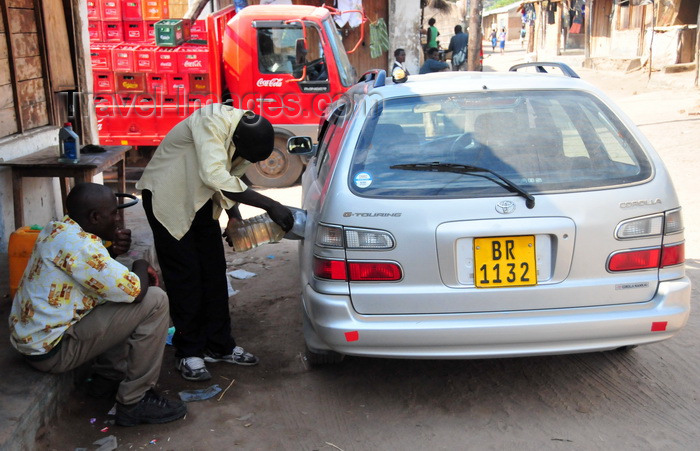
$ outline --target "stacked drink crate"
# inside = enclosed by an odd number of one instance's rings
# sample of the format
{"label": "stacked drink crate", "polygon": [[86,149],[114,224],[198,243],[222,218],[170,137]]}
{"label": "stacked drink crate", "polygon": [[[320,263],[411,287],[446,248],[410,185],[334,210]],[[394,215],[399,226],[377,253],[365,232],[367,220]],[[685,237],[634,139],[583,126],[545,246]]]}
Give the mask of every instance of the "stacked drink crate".
{"label": "stacked drink crate", "polygon": [[[87,0],[95,101],[101,144],[155,145],[174,124],[211,99],[209,50],[206,44],[206,24],[203,19],[190,23],[182,19],[170,18],[168,0]],[[168,110],[169,121],[158,120],[164,108]],[[177,108],[177,115],[172,114],[172,108]],[[130,139],[124,139],[125,131]]]}

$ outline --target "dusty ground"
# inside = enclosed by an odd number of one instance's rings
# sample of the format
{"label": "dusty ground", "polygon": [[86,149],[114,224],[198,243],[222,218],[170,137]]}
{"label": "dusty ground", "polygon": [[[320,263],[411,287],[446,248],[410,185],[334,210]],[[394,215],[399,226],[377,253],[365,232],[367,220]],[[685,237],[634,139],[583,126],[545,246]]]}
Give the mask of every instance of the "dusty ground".
{"label": "dusty ground", "polygon": [[[72,450],[79,447],[94,449],[93,441],[108,435],[116,436],[120,449],[218,450],[231,448],[264,450],[483,449],[694,449],[699,439],[700,355],[695,351],[700,332],[697,315],[693,315],[687,328],[674,339],[623,353],[607,353],[535,358],[463,361],[420,361],[349,358],[339,367],[309,370],[304,362],[299,301],[296,243],[287,241],[240,254],[228,253],[230,266],[257,273],[255,278],[234,282],[234,288],[241,291],[230,299],[238,342],[261,357],[260,366],[247,368],[223,364],[210,365],[214,383],[227,390],[221,397],[190,404],[187,419],[166,425],[119,428],[106,423],[111,402],[96,402],[79,391],[56,423],[47,429],[39,444],[40,449]],[[693,190],[700,165],[696,150],[700,133],[697,89],[649,86],[645,74],[619,75],[581,71],[582,77],[604,88],[634,119],[660,151],[673,175],[685,210],[688,270],[695,282],[700,278],[700,247],[695,226],[700,220],[700,207]],[[179,390],[204,388],[211,384],[184,381],[174,369],[173,349],[167,347],[159,388],[174,397]],[[298,187],[267,193],[290,205],[298,205],[300,191]],[[127,219],[131,227],[147,234],[143,219],[134,213]],[[496,63],[488,58],[485,63],[498,67],[523,56],[513,53]],[[699,300],[696,287],[693,302]]]}

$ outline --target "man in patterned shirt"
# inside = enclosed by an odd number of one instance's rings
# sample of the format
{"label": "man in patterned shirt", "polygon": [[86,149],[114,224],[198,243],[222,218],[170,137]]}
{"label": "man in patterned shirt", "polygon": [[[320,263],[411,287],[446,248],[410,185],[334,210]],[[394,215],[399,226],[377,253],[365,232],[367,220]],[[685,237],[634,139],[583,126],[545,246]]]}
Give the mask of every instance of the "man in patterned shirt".
{"label": "man in patterned shirt", "polygon": [[[159,376],[169,321],[168,297],[157,285],[156,271],[144,260],[135,260],[131,271],[112,257],[127,251],[131,242],[129,230],[117,230],[117,200],[110,189],[102,185],[83,183],[75,186],[66,199],[68,215],[57,221],[51,221],[40,233],[14,299],[9,320],[12,344],[32,366],[39,370],[52,373],[66,372],[94,359],[92,380],[95,388],[102,388],[102,395],[117,393],[116,424],[130,426],[142,423],[164,423],[181,418],[187,413],[184,403],[163,398],[152,390]],[[103,241],[112,241],[111,253],[103,246]]]}

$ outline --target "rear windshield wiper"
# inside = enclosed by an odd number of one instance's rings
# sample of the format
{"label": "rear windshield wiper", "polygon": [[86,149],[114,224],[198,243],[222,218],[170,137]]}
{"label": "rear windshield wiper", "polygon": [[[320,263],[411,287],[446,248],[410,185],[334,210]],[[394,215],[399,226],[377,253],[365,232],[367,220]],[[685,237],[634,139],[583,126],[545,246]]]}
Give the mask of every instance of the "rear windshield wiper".
{"label": "rear windshield wiper", "polygon": [[[482,172],[489,173],[503,182],[510,191],[517,193],[526,199],[526,205],[528,209],[532,209],[535,205],[535,201],[534,197],[512,181],[489,169],[475,166],[449,163],[433,162],[429,163],[405,164],[393,165],[389,169],[397,169],[430,172],[446,172],[462,174],[472,174]],[[483,177],[489,180],[494,180],[488,177]]]}

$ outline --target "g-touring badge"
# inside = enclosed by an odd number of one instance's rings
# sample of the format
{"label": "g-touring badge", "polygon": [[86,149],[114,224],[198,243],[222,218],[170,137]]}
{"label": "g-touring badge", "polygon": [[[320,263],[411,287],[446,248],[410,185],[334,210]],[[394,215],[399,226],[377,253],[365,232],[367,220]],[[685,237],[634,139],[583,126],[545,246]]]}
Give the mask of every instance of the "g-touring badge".
{"label": "g-touring badge", "polygon": [[516,207],[514,202],[507,200],[505,201],[501,201],[496,204],[495,208],[498,213],[505,214],[509,214],[514,212]]}

